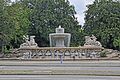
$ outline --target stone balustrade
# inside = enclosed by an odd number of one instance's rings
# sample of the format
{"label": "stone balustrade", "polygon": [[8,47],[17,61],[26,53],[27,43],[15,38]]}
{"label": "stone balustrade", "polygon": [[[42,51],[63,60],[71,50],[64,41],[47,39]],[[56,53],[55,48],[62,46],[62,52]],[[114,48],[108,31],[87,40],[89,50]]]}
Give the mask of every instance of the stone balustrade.
{"label": "stone balustrade", "polygon": [[82,46],[84,47],[44,47],[30,48],[32,47],[24,48],[19,48],[19,51],[22,55],[23,53],[24,58],[35,58],[33,57],[37,58],[35,57],[40,58],[59,58],[61,55],[63,58],[67,57],[72,58],[77,57],[75,58],[80,58],[84,56],[85,57],[99,57],[100,52],[104,49],[101,47],[93,47],[95,46],[91,47],[86,47]]}

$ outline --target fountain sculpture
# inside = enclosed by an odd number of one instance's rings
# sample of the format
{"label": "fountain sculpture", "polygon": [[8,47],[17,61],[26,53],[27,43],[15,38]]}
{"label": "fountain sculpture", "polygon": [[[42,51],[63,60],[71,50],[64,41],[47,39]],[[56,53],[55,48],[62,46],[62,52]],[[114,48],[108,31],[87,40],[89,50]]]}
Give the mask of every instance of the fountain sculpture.
{"label": "fountain sculpture", "polygon": [[70,43],[71,34],[67,33],[64,33],[64,28],[60,28],[62,27],[60,25],[59,28],[56,28],[56,33],[53,33],[49,34],[50,44],[51,47],[69,47]]}
{"label": "fountain sculpture", "polygon": [[77,59],[86,57],[87,58],[92,56],[93,57],[98,57],[100,56],[100,52],[104,49],[103,48],[100,42],[95,40],[97,39],[94,35],[90,36],[85,36],[85,42],[84,46],[76,47],[68,47],[70,46],[70,42],[71,34],[67,33],[64,33],[64,28],[60,28],[62,27],[60,25],[57,29],[56,27],[56,33],[53,33],[49,34],[50,44],[51,47],[37,47],[37,43],[35,43],[34,37],[36,36],[30,36],[30,42],[28,37],[25,37],[26,42],[22,44],[21,45],[19,49],[20,53],[24,54],[23,55],[23,57],[21,58],[27,59],[36,58],[36,57],[40,59],[40,58],[43,59],[43,58],[50,59],[48,58],[53,59],[61,59],[63,57],[65,59],[75,59],[75,58]]}
{"label": "fountain sculpture", "polygon": [[97,38],[93,35],[91,36],[85,36],[85,42],[84,46],[85,46],[88,47],[86,46],[93,47],[102,47],[101,43],[98,41],[97,42]]}
{"label": "fountain sculpture", "polygon": [[28,47],[33,48],[37,47],[37,44],[34,39],[35,36],[30,36],[30,42],[29,39],[28,35],[26,36],[24,36],[25,41],[26,42],[22,44],[21,43],[20,48],[30,48]]}

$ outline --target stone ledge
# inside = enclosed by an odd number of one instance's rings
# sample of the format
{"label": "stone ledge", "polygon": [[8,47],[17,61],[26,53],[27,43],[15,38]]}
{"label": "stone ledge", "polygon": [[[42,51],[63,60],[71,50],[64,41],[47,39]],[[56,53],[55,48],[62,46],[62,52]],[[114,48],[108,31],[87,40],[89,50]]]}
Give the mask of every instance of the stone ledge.
{"label": "stone ledge", "polygon": [[[24,59],[10,58],[0,58],[0,60],[11,60],[24,61],[60,61],[60,59]],[[106,61],[107,59],[108,61],[111,60],[120,60],[120,58],[114,58],[110,59],[104,58],[94,58],[92,59],[63,59],[63,61],[92,61],[97,60],[95,61],[104,60]]]}

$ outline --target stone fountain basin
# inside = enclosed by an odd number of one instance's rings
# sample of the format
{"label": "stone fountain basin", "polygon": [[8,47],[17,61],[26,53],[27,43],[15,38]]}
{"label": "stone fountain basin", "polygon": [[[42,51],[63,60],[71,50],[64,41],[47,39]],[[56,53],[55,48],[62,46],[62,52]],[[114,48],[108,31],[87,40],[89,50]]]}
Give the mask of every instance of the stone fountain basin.
{"label": "stone fountain basin", "polygon": [[72,34],[66,33],[53,33],[48,35],[55,36],[59,36],[57,37],[64,36],[70,36]]}

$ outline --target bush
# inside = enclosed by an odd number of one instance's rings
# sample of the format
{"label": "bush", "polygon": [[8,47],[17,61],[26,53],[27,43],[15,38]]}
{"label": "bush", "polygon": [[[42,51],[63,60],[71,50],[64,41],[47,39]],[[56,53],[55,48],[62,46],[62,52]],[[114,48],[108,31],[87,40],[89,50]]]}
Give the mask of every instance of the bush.
{"label": "bush", "polygon": [[100,57],[107,57],[107,53],[105,51],[100,53]]}

